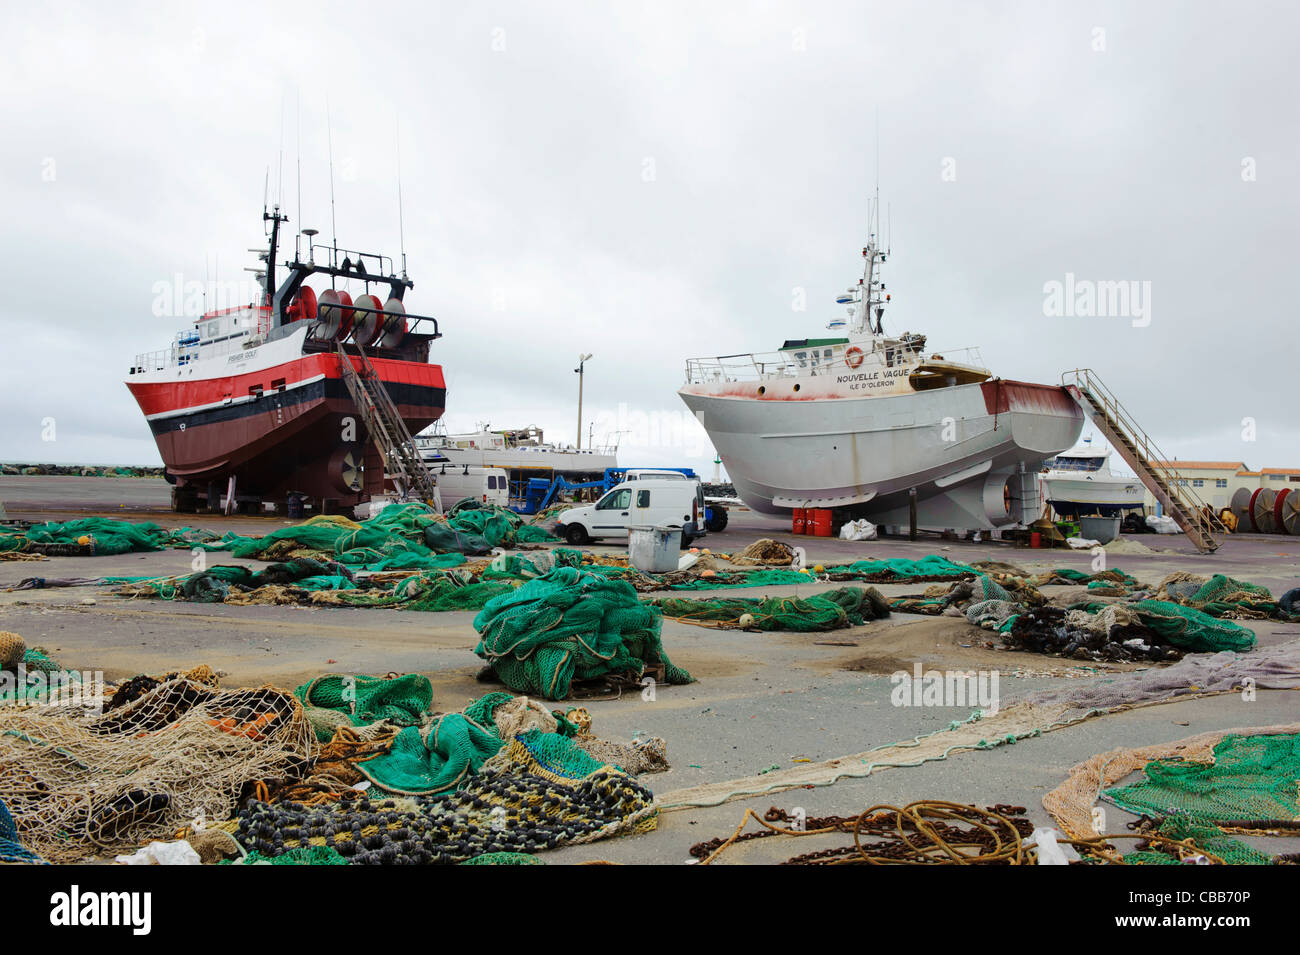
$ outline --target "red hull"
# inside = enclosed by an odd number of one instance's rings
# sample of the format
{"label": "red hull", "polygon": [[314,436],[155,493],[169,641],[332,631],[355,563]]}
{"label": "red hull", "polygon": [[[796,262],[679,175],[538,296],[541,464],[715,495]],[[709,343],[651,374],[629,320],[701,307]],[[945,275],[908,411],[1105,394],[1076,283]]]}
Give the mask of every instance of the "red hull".
{"label": "red hull", "polygon": [[[366,433],[343,380],[338,356],[319,353],[243,375],[172,382],[128,382],[128,386],[149,421],[169,476],[175,479],[180,496],[225,491],[228,479],[234,475],[238,499],[281,502],[291,494],[300,494],[325,506],[350,507],[383,489],[383,464]],[[445,382],[440,365],[375,358],[373,363],[410,431],[415,434],[441,417],[445,406]],[[349,454],[355,463],[365,463],[365,485],[357,491],[346,472]]]}

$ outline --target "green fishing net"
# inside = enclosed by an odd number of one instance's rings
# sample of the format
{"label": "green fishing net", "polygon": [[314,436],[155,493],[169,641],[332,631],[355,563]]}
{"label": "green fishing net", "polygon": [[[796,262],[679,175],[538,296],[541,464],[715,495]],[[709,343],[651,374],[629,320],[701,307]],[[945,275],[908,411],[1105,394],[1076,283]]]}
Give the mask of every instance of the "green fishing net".
{"label": "green fishing net", "polygon": [[890,612],[889,604],[875,588],[846,587],[806,597],[762,598],[757,599],[735,598],[694,599],[665,597],[652,601],[667,617],[694,622],[712,622],[723,626],[742,627],[742,618],[749,617],[743,624],[743,628],[771,631],[814,632],[861,625],[869,621],[887,617]]}
{"label": "green fishing net", "polygon": [[[1253,630],[1230,621],[1217,619],[1194,608],[1157,600],[1144,600],[1124,605],[1137,613],[1142,623],[1170,644],[1192,652],[1217,652],[1225,650],[1239,651],[1253,648],[1257,642]],[[1087,609],[1095,613],[1105,605],[1089,605]]]}
{"label": "green fishing net", "polygon": [[639,678],[648,666],[664,665],[667,683],[693,682],[689,674],[670,663],[660,641],[662,619],[657,610],[641,603],[631,585],[570,567],[557,567],[546,575],[526,582],[515,591],[493,598],[475,618],[474,625],[482,637],[475,651],[511,690],[557,700],[569,697],[573,680],[588,680],[610,675]]}
{"label": "green fishing net", "polygon": [[1225,736],[1215,748],[1213,763],[1155,760],[1146,765],[1143,779],[1130,785],[1105,790],[1105,796],[1122,808],[1140,815],[1179,815],[1201,822],[1221,822],[1227,820],[1300,820],[1297,785],[1300,781],[1300,734],[1288,735]]}
{"label": "green fishing net", "polygon": [[151,522],[136,523],[106,518],[86,518],[63,522],[46,522],[33,525],[20,533],[0,533],[0,551],[21,551],[31,549],[31,545],[62,545],[70,548],[85,547],[94,555],[118,555],[131,552],[156,551],[169,548],[207,547],[207,543],[216,538],[212,533],[188,528],[170,529]]}
{"label": "green fishing net", "polygon": [[[1264,864],[1270,861],[1269,855],[1222,832],[1219,827],[1241,822],[1300,821],[1300,734],[1284,735],[1226,736],[1215,746],[1213,762],[1190,762],[1175,760],[1153,760],[1146,765],[1142,779],[1132,784],[1105,790],[1103,795],[1119,807],[1136,814],[1164,818],[1158,832],[1175,839],[1192,838],[1196,844],[1234,864]],[[1130,861],[1163,864],[1171,863],[1171,856],[1153,849],[1125,857]]]}
{"label": "green fishing net", "polygon": [[420,722],[432,705],[433,691],[431,682],[421,674],[408,674],[390,678],[361,675],[324,675],[298,687],[294,693],[305,705],[338,711],[348,715],[356,726],[384,719],[398,726],[411,726]]}

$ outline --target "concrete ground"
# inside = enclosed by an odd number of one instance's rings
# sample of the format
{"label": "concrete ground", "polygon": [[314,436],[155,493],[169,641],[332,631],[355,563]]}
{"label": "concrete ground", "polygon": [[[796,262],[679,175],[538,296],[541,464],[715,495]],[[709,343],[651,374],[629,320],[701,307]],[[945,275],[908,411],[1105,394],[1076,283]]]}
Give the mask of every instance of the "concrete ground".
{"label": "concrete ground", "polygon": [[[758,634],[710,629],[665,620],[663,642],[670,657],[699,680],[688,686],[659,686],[652,701],[632,692],[620,699],[584,701],[599,736],[626,739],[645,733],[666,739],[672,770],[641,779],[658,793],[841,756],[934,731],[970,715],[970,708],[912,708],[891,706],[889,674],[919,661],[927,668],[998,669],[1002,699],[1066,681],[1097,679],[1123,667],[1093,667],[1046,656],[993,650],[984,632],[952,619],[896,614],[887,621],[822,634]],[[231,685],[271,683],[291,687],[321,673],[422,672],[433,681],[437,709],[456,710],[495,686],[478,682],[471,613],[422,614],[388,610],[210,605],[124,599],[99,586],[4,592],[0,589],[0,629],[15,631],[72,669],[101,670],[109,680],[209,664]],[[879,771],[868,778],[731,802],[715,808],[664,812],[658,832],[553,852],[550,861],[687,862],[692,843],[731,833],[746,808],[803,807],[810,815],[853,815],[870,805],[928,799],[1024,805],[1037,825],[1050,823],[1040,801],[1076,763],[1106,749],[1175,740],[1210,730],[1280,724],[1300,718],[1295,691],[1262,691],[1253,703],[1231,695],[1149,707],[1097,718],[995,750],[959,754],[920,767]],[[162,480],[0,476],[0,497],[10,518],[65,520],[94,513],[259,535],[287,523],[281,519],[170,514]],[[700,542],[716,552],[736,552],[760,537],[773,536],[806,547],[810,564],[940,554],[956,561],[1002,560],[1036,571],[1057,567],[1091,570],[1088,552],[1027,550],[1004,544],[942,540],[849,542],[791,536],[783,522],[736,510],[727,529]],[[1110,564],[1149,582],[1176,571],[1228,574],[1267,586],[1277,596],[1300,583],[1300,539],[1243,535],[1228,538],[1215,555],[1198,555],[1184,538],[1144,535],[1132,540],[1153,552],[1113,555]],[[0,562],[0,588],[10,587],[27,577],[187,574],[191,558],[185,550],[111,557],[55,558],[38,562]],[[822,837],[756,840],[727,853],[726,862],[772,862],[827,845]],[[1296,640],[1300,625],[1247,621],[1265,646]],[[795,587],[726,591],[735,596],[805,594],[841,585],[812,583]],[[918,593],[925,585],[885,585],[886,595]],[[1112,830],[1130,817],[1110,807]],[[210,554],[210,563],[232,563],[227,554]],[[1274,843],[1271,851],[1295,851],[1297,846]],[[596,546],[588,549],[621,554],[622,548]]]}

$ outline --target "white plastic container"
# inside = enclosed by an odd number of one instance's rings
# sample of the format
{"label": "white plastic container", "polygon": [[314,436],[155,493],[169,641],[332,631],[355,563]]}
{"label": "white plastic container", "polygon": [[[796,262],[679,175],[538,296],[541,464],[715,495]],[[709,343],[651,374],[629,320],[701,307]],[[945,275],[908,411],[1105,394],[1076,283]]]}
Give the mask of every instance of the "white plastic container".
{"label": "white plastic container", "polygon": [[658,574],[674,571],[678,568],[681,533],[679,528],[643,525],[635,525],[628,528],[628,548],[630,565],[641,572]]}

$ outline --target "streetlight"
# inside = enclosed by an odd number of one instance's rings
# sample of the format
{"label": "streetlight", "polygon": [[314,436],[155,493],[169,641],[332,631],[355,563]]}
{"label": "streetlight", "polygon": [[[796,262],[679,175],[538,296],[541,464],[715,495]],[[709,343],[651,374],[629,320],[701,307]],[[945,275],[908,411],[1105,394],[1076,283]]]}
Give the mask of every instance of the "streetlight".
{"label": "streetlight", "polygon": [[586,361],[592,359],[592,354],[589,353],[584,355],[579,355],[579,366],[573,370],[579,375],[578,419],[577,438],[577,447],[581,449],[582,417],[583,389],[584,372]]}

